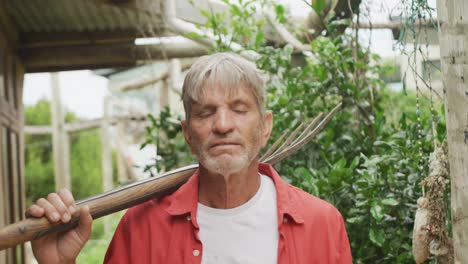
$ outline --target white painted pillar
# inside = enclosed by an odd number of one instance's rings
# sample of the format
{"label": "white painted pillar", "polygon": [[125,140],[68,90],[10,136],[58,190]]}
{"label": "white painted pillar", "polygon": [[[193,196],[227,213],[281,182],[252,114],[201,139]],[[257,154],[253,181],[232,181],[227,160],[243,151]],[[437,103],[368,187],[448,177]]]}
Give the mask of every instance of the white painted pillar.
{"label": "white painted pillar", "polygon": [[51,106],[52,116],[52,126],[53,150],[54,166],[55,186],[56,190],[63,188],[71,189],[71,178],[69,168],[69,156],[68,137],[65,133],[64,128],[64,117],[61,106],[59,77],[59,73],[51,73],[52,102]]}

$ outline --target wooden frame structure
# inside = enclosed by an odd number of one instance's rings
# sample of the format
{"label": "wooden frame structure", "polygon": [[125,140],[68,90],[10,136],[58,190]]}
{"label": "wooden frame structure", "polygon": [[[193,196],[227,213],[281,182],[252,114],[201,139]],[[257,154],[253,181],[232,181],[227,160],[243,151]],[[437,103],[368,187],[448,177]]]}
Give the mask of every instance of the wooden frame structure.
{"label": "wooden frame structure", "polygon": [[[152,13],[136,8],[138,0],[34,0],[28,1],[0,0],[0,213],[0,227],[22,219],[25,207],[24,172],[24,136],[22,94],[24,73],[104,68],[127,67],[135,66],[142,60],[168,59],[174,57],[194,57],[206,54],[207,50],[204,46],[191,42],[170,45],[162,43],[157,45],[135,46],[135,38],[150,36],[171,36],[176,35],[169,30],[157,8]],[[27,263],[23,245],[13,249],[0,251],[0,264]],[[162,6],[163,0],[150,1],[155,7]],[[180,3],[186,0],[175,0]],[[146,26],[141,28],[143,21]]]}
{"label": "wooden frame structure", "polygon": [[[24,183],[23,170],[24,158],[23,154],[24,144],[22,133],[23,114],[22,99],[22,87],[24,68],[21,60],[15,52],[17,45],[17,33],[11,30],[12,23],[4,13],[4,3],[0,1],[0,162],[0,226],[17,221],[21,219],[24,211]],[[20,263],[24,261],[24,251],[22,247],[0,252],[0,263]]]}

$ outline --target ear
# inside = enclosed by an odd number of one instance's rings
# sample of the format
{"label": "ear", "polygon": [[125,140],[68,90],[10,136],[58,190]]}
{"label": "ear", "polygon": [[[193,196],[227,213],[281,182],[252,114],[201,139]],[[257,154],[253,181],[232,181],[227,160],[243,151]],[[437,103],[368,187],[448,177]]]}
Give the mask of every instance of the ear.
{"label": "ear", "polygon": [[262,138],[261,146],[262,148],[265,147],[270,137],[272,131],[273,121],[273,116],[271,112],[266,112],[262,121],[263,121],[263,125]]}
{"label": "ear", "polygon": [[186,120],[182,120],[181,123],[185,140],[186,142],[189,146],[193,153],[193,150],[191,142],[191,138],[187,122]]}

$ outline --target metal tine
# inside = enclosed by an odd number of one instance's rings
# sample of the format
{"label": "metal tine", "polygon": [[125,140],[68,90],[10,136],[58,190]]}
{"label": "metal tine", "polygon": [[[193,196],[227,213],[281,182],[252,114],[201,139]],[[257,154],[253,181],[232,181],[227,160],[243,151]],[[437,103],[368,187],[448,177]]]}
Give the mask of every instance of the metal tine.
{"label": "metal tine", "polygon": [[273,144],[262,156],[259,160],[262,162],[275,151],[278,146],[284,138],[289,132],[287,129]]}
{"label": "metal tine", "polygon": [[312,131],[302,138],[298,138],[298,140],[287,149],[295,147],[294,153],[295,152],[301,148],[310,141],[311,137],[312,138],[320,132],[322,128],[326,125],[331,118],[340,108],[342,104],[340,103],[334,107],[331,112],[327,114],[317,126]]}
{"label": "metal tine", "polygon": [[305,123],[304,122],[300,122],[302,123],[292,132],[281,146],[275,150],[273,154],[270,155],[272,156],[278,153],[287,147],[294,139],[299,132],[304,127]]}
{"label": "metal tine", "polygon": [[323,118],[324,114],[323,112],[320,112],[309,124],[304,130],[299,137],[295,138],[295,140],[287,147],[295,145],[296,143],[304,137],[316,126],[319,121]]}
{"label": "metal tine", "polygon": [[[302,122],[288,137],[287,139],[281,146],[268,156],[264,155],[265,156],[263,160],[268,159],[266,158],[274,156],[276,155],[288,147],[292,145],[291,141],[292,142],[296,142],[298,138],[302,137],[304,134],[305,129],[303,131],[297,139],[296,136],[302,129],[306,124],[306,122]],[[313,122],[320,116],[324,114],[322,113],[321,113],[311,122]],[[310,129],[310,123],[306,128],[306,129]]]}
{"label": "metal tine", "polygon": [[339,103],[333,108],[331,112],[328,113],[325,117],[314,129],[314,130],[295,144],[291,146],[277,154],[275,154],[265,159],[265,162],[269,163],[273,165],[294,153],[310,141],[314,136],[318,134],[329,121],[334,114],[341,108],[342,104],[343,103]]}

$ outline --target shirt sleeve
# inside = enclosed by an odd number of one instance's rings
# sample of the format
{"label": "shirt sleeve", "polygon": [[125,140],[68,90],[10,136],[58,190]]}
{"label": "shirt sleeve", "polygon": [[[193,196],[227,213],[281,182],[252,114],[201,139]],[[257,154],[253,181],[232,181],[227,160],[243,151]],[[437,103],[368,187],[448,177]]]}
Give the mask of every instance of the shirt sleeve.
{"label": "shirt sleeve", "polygon": [[340,258],[338,262],[338,263],[343,264],[351,264],[352,262],[352,256],[349,242],[343,218],[340,213],[339,218],[339,223],[340,227],[339,229],[340,231],[338,235],[339,237],[341,251],[340,254]]}

